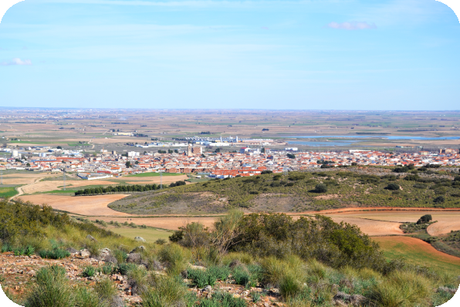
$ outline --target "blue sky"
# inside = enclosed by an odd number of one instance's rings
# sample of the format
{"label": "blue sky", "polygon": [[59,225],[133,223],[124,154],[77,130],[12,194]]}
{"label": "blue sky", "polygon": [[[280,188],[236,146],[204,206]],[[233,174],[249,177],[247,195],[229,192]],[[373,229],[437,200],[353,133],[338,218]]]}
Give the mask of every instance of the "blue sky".
{"label": "blue sky", "polygon": [[292,109],[390,110],[460,110],[460,24],[453,11],[443,4],[432,0],[329,0],[284,1],[268,0],[255,1],[191,0],[164,1],[109,0],[27,0],[12,7],[5,15],[0,25],[0,106],[51,107],[152,108]]}

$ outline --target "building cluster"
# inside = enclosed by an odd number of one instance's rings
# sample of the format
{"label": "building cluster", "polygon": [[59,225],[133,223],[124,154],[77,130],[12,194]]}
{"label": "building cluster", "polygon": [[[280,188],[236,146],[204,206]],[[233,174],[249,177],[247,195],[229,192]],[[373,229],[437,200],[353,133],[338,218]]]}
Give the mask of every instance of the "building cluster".
{"label": "building cluster", "polygon": [[241,148],[239,152],[226,153],[204,152],[202,147],[195,145],[187,147],[184,153],[148,153],[128,152],[122,155],[115,152],[108,152],[104,150],[97,154],[84,156],[77,152],[72,152],[54,149],[46,151],[50,154],[45,156],[30,151],[10,150],[10,157],[0,156],[0,169],[10,169],[36,171],[75,172],[83,179],[94,179],[138,173],[151,172],[184,173],[204,174],[213,177],[221,178],[241,176],[251,176],[259,174],[263,171],[268,170],[276,173],[280,172],[318,168],[326,162],[330,166],[370,165],[375,166],[392,166],[413,164],[418,167],[428,164],[435,164],[443,166],[460,166],[460,151],[452,149],[444,149],[437,152],[422,151],[415,153],[395,153],[365,150],[350,150],[338,152],[327,151],[323,152],[311,151],[292,154],[292,150],[276,151],[253,149],[246,147]]}

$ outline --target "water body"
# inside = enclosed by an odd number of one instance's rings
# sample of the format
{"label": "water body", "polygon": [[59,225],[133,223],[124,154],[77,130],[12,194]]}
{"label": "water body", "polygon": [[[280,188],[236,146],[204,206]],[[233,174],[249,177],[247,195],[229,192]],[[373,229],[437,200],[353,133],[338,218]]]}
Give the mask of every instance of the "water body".
{"label": "water body", "polygon": [[460,139],[460,136],[438,137],[405,136],[373,135],[323,135],[301,136],[289,136],[285,138],[306,139],[334,139],[330,141],[288,141],[287,144],[309,146],[316,147],[339,146],[348,146],[361,141],[364,139],[376,139],[399,140],[455,140]]}
{"label": "water body", "polygon": [[410,136],[400,136],[378,135],[326,135],[328,136],[320,135],[314,136],[289,136],[285,138],[303,138],[307,139],[332,138],[358,139],[363,139],[376,138],[392,140],[455,140],[460,139],[460,136],[438,137],[432,137]]}
{"label": "water body", "polygon": [[326,142],[322,142],[318,141],[319,142],[311,141],[291,141],[287,142],[288,144],[295,145],[299,145],[317,147],[337,146],[348,146],[360,141],[349,140],[343,141],[337,141],[333,140],[335,141]]}

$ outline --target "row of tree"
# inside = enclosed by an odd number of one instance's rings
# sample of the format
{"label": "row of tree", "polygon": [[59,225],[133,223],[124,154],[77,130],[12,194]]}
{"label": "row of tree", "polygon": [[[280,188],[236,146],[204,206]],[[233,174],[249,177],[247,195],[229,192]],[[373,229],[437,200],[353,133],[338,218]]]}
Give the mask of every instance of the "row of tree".
{"label": "row of tree", "polygon": [[[161,185],[153,184],[147,184],[145,185],[126,185],[114,186],[100,187],[90,188],[79,190],[75,192],[75,196],[87,195],[104,194],[109,193],[132,192],[141,192],[161,189],[162,187]],[[163,185],[163,187],[173,187],[187,184],[183,181],[178,181],[172,183],[169,185]]]}

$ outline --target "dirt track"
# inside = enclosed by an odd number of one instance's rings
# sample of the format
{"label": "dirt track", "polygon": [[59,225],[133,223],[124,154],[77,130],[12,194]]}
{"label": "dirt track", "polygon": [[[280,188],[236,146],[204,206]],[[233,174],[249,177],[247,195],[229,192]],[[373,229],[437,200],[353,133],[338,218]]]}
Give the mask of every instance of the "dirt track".
{"label": "dirt track", "polygon": [[38,194],[36,195],[32,195],[20,196],[19,199],[32,202],[32,203],[40,205],[45,204],[50,206],[55,209],[62,210],[83,215],[96,215],[127,216],[128,214],[115,211],[107,207],[108,204],[127,196],[126,194],[115,194],[95,196],[82,196],[78,197],[72,196],[66,196],[43,194]]}

